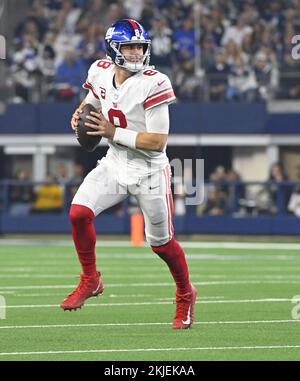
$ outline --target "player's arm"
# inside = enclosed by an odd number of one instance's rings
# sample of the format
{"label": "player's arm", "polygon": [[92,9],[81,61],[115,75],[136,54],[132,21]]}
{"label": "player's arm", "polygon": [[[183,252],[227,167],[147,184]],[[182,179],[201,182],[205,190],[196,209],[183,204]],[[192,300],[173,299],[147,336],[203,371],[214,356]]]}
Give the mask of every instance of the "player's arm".
{"label": "player's arm", "polygon": [[105,119],[102,113],[91,112],[91,116],[86,117],[92,122],[85,125],[94,128],[96,132],[87,132],[87,134],[96,136],[99,135],[107,138],[115,142],[131,148],[134,148],[162,152],[167,142],[169,127],[169,121],[168,104],[162,104],[146,111],[146,127],[148,132],[137,132],[129,129],[116,127],[111,124],[110,122]]}
{"label": "player's arm", "polygon": [[136,139],[136,148],[144,150],[148,150],[161,152],[163,151],[166,144],[168,135],[164,134],[152,133],[138,133]]}
{"label": "player's arm", "polygon": [[74,112],[72,116],[71,122],[71,126],[74,131],[78,126],[78,122],[79,116],[82,111],[83,107],[87,104],[91,104],[92,105],[100,112],[101,108],[101,103],[97,95],[94,90],[93,85],[93,79],[95,75],[95,73],[98,73],[98,67],[97,65],[99,61],[95,61],[91,66],[88,72],[88,75],[86,81],[83,85],[83,89],[89,90],[87,95],[86,97],[79,106]]}
{"label": "player's arm", "polygon": [[145,113],[147,133],[138,133],[136,139],[136,148],[145,150],[149,150],[162,152],[166,145],[168,136],[169,128],[169,118],[168,105],[165,103],[149,109]]}

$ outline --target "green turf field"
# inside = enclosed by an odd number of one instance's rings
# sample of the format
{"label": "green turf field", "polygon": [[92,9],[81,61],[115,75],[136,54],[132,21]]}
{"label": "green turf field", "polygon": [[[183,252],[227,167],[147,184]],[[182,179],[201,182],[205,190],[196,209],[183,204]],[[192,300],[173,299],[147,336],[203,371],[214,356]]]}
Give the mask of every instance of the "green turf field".
{"label": "green turf field", "polygon": [[196,320],[191,330],[175,331],[170,328],[175,309],[173,302],[175,289],[166,265],[148,248],[133,249],[126,245],[113,246],[113,242],[105,242],[105,246],[97,248],[98,267],[102,272],[106,289],[103,296],[90,299],[82,310],[75,312],[63,312],[59,307],[59,303],[77,284],[80,268],[71,242],[54,240],[46,241],[8,241],[1,239],[0,244],[0,293],[6,300],[6,319],[0,320],[0,360],[224,360],[300,360],[300,320],[292,319],[292,308],[300,315],[300,308],[290,300],[296,295],[300,295],[300,244],[254,243],[202,243],[192,242],[186,250],[192,281],[197,287],[199,296],[195,311]]}

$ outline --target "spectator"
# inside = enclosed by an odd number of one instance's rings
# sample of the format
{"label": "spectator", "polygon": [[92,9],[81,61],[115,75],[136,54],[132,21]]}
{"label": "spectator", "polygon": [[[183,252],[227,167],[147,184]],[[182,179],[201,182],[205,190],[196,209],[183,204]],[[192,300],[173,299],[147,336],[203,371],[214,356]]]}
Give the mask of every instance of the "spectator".
{"label": "spectator", "polygon": [[288,211],[293,213],[293,214],[299,218],[300,216],[300,165],[297,165],[296,170],[296,183],[293,188],[291,196],[288,203]]}
{"label": "spectator", "polygon": [[201,80],[195,73],[194,61],[190,60],[190,59],[183,60],[177,68],[174,81],[175,89],[177,95],[183,100],[187,100],[191,101],[195,100],[199,100],[201,96]]}
{"label": "spectator", "polygon": [[248,25],[248,18],[246,13],[242,13],[239,17],[237,22],[235,26],[230,26],[226,29],[222,39],[222,45],[226,45],[229,41],[233,41],[236,45],[240,47],[244,38],[246,34],[251,34],[253,31],[252,27]]}
{"label": "spectator", "polygon": [[277,90],[278,84],[278,73],[277,68],[273,66],[268,57],[263,51],[259,51],[255,56],[254,61],[255,63],[254,70],[257,83],[257,100],[270,100],[274,98],[275,91]]}
{"label": "spectator", "polygon": [[282,205],[278,205],[279,199],[277,199],[281,196],[283,196],[284,204],[283,206],[286,211],[287,202],[289,197],[288,196],[285,188],[283,187],[279,187],[280,183],[282,183],[287,180],[287,177],[285,173],[281,164],[282,163],[276,162],[271,167],[270,171],[269,180],[272,183],[268,186],[268,190],[270,201],[270,213],[273,214],[277,213],[279,210],[278,208]]}
{"label": "spectator", "polygon": [[216,189],[221,191],[222,194],[226,196],[228,193],[228,188],[226,175],[226,171],[223,165],[218,165],[210,175],[209,177],[209,181],[212,182]]}
{"label": "spectator", "polygon": [[117,20],[124,18],[126,18],[126,14],[124,10],[121,1],[120,4],[117,4],[113,3],[109,6],[106,14],[104,28],[105,30],[112,24]]}
{"label": "spectator", "polygon": [[226,62],[230,67],[234,65],[235,65],[236,61],[241,59],[243,63],[247,64],[249,60],[249,58],[247,54],[241,50],[241,49],[234,41],[230,41],[223,47],[225,48]]}
{"label": "spectator", "polygon": [[[234,211],[236,212],[238,211],[239,201],[243,198],[245,197],[245,187],[243,183],[239,183],[241,182],[241,177],[239,173],[233,169],[229,169],[226,174],[226,182],[228,183],[227,192],[227,202],[229,209]],[[237,204],[234,203],[238,200]]]}
{"label": "spectator", "polygon": [[155,7],[152,0],[147,0],[145,1],[144,2],[143,9],[139,20],[146,30],[150,31],[152,27],[152,23],[154,18],[161,14],[157,7]]}
{"label": "spectator", "polygon": [[10,201],[11,205],[10,214],[13,216],[23,216],[29,214],[34,197],[33,185],[26,183],[30,181],[30,177],[28,171],[24,169],[20,169],[17,173],[16,177],[16,181],[20,182],[20,184],[16,184],[11,186],[9,196]]}
{"label": "spectator", "polygon": [[70,192],[70,201],[72,200],[80,185],[83,182],[84,178],[84,168],[82,164],[77,163],[77,164],[74,165],[74,171],[73,175],[70,180],[71,187]]}
{"label": "spectator", "polygon": [[38,41],[33,34],[24,34],[21,40],[16,40],[16,50],[11,58],[12,62],[11,69],[13,82],[15,89],[15,95],[13,99],[14,103],[30,102],[34,101],[32,91],[37,85],[38,78],[40,74],[39,45]]}
{"label": "spectator", "polygon": [[64,201],[63,192],[60,186],[56,183],[52,175],[47,175],[45,179],[45,184],[37,187],[35,193],[36,198],[33,204],[32,211],[35,213],[58,213],[62,211]]}
{"label": "spectator", "polygon": [[151,30],[149,31],[149,35],[151,39],[151,63],[160,71],[166,74],[172,78],[172,74],[171,70],[172,66],[172,53],[173,47],[172,32],[167,23],[167,21],[164,17],[160,17],[156,16],[153,21]]}
{"label": "spectator", "polygon": [[207,75],[209,83],[210,97],[210,101],[214,102],[217,101],[225,101],[226,97],[228,82],[228,76],[230,71],[229,67],[226,62],[226,57],[223,50],[219,50],[215,55],[215,61],[212,67],[207,70]]}
{"label": "spectator", "polygon": [[280,97],[288,99],[300,99],[300,92],[299,69],[299,65],[296,60],[294,60],[290,53],[284,55],[284,61],[281,67],[281,72],[280,87],[281,91],[280,93]]}
{"label": "spectator", "polygon": [[46,9],[42,4],[41,0],[36,0],[32,2],[31,7],[27,13],[24,19],[18,25],[15,32],[15,37],[20,39],[22,35],[28,33],[34,35],[35,38],[40,41],[42,40],[49,26],[49,19],[47,19]]}
{"label": "spectator", "polygon": [[244,64],[241,58],[237,58],[231,68],[229,78],[229,85],[227,91],[227,98],[230,100],[251,102],[255,97],[257,87],[257,83],[254,72],[250,66]]}
{"label": "spectator", "polygon": [[209,20],[210,20],[209,24],[212,24],[206,26],[205,30],[210,32],[213,36],[215,44],[220,47],[221,45],[222,37],[224,34],[225,29],[224,24],[223,16],[220,10],[220,8],[216,7],[212,7],[209,14]]}
{"label": "spectator", "polygon": [[56,94],[57,100],[62,101],[72,100],[76,97],[78,97],[84,80],[84,65],[81,58],[80,60],[73,51],[70,51],[65,54],[65,58],[62,64],[58,66],[55,76],[55,80],[57,93]]}
{"label": "spectator", "polygon": [[55,180],[60,184],[64,186],[66,184],[70,181],[70,177],[65,164],[63,163],[59,163],[56,168],[56,173]]}
{"label": "spectator", "polygon": [[55,60],[56,56],[54,48],[54,44],[56,36],[55,33],[49,31],[46,35],[44,43],[40,51],[40,70],[42,75],[41,79],[40,94],[41,100],[44,101],[50,99],[51,93],[53,90],[53,83],[56,70],[55,65]]}
{"label": "spectator", "polygon": [[211,36],[205,36],[200,44],[201,48],[200,62],[201,60],[201,66],[204,70],[208,70],[210,68],[214,65],[215,55],[216,48],[215,47],[213,39]]}
{"label": "spectator", "polygon": [[124,3],[124,7],[128,16],[133,19],[140,19],[143,9],[144,5],[144,1],[142,0],[125,0]]}
{"label": "spectator", "polygon": [[82,39],[77,47],[77,51],[80,58],[81,56],[87,71],[95,60],[107,57],[106,56],[104,42],[104,31],[101,27],[96,24],[91,24],[87,29]]}
{"label": "spectator", "polygon": [[218,216],[225,215],[227,212],[227,203],[226,198],[223,193],[214,186],[210,186],[208,190],[207,196],[207,200],[205,205],[203,213],[210,216]]}
{"label": "spectator", "polygon": [[174,46],[177,59],[180,62],[190,59],[191,60],[195,59],[196,50],[195,52],[196,41],[196,37],[193,20],[191,17],[185,19],[180,27],[175,31],[173,36],[174,40]]}
{"label": "spectator", "polygon": [[258,47],[259,46],[255,45],[254,36],[253,34],[246,34],[243,39],[242,42],[241,47],[241,51],[244,55],[246,62],[248,62],[255,53],[257,51]]}
{"label": "spectator", "polygon": [[51,11],[57,11],[61,9],[62,7],[63,0],[44,0],[45,6]]}
{"label": "spectator", "polygon": [[50,31],[46,34],[42,50],[41,59],[41,65],[40,70],[41,68],[42,73],[46,78],[53,79],[55,72],[55,62],[56,54],[54,48],[56,38],[56,34],[54,32]]}
{"label": "spectator", "polygon": [[[246,1],[218,0],[211,2],[207,0],[198,1],[192,0],[126,0],[126,2],[97,0],[31,0],[29,10],[16,28],[15,35],[21,42],[15,46],[11,55],[12,64],[12,75],[7,84],[16,89],[13,102],[27,102],[44,100],[50,92],[55,70],[64,61],[65,53],[69,50],[76,51],[87,67],[94,60],[105,56],[104,46],[99,41],[104,29],[117,19],[128,17],[137,17],[151,34],[152,40],[152,63],[160,70],[172,77],[172,72],[182,71],[181,75],[186,77],[187,73],[181,65],[185,60],[193,60],[196,64],[195,72],[200,71],[199,60],[202,69],[206,72],[215,65],[215,53],[222,45],[226,50],[227,64],[236,68],[236,61],[241,59],[251,72],[255,71],[258,86],[256,95],[247,96],[248,101],[267,100],[275,98],[300,99],[300,88],[295,75],[299,70],[298,62],[289,62],[287,55],[291,56],[291,37],[300,33],[300,9],[298,0],[281,0],[262,2],[255,0]],[[20,60],[20,52],[28,51],[28,46],[24,46],[24,39],[34,41],[31,55],[26,54],[22,64],[16,61],[16,55]],[[280,70],[284,91],[276,92],[276,73]],[[230,101],[240,101],[242,97],[229,95]],[[262,51],[267,57],[267,61],[254,58],[262,56]],[[74,96],[62,96],[66,100],[71,100]],[[190,73],[192,82],[194,73]],[[50,96],[49,101],[56,97]]]}
{"label": "spectator", "polygon": [[272,0],[274,1],[270,1],[265,11],[262,15],[262,18],[266,21],[271,25],[273,29],[276,29],[282,32],[284,23],[284,16],[282,10],[282,6],[279,0]]}
{"label": "spectator", "polygon": [[[265,30],[267,27],[267,25],[263,20],[259,19],[253,26],[253,31],[252,33],[247,35],[243,38],[242,45],[243,51],[248,54],[248,56],[253,54],[261,47],[263,42],[262,42]],[[269,44],[272,40],[273,35],[272,37],[271,35],[271,41],[270,38],[268,42]]]}
{"label": "spectator", "polygon": [[87,7],[81,15],[76,26],[76,33],[83,35],[85,34],[90,25],[96,25],[105,29],[104,26],[107,22],[106,17],[107,8],[105,4],[106,2],[102,0],[91,0],[87,2]]}
{"label": "spectator", "polygon": [[208,38],[212,41],[214,48],[215,48],[220,45],[221,37],[224,32],[224,28],[222,28],[222,24],[219,28],[216,25],[216,21],[215,21],[210,17],[206,17],[203,19],[203,23],[201,33],[201,39],[202,41]]}
{"label": "spectator", "polygon": [[72,0],[64,0],[62,3],[62,7],[59,11],[55,19],[55,24],[54,28],[59,31],[59,33],[69,36],[71,36],[75,34],[76,28],[77,23],[82,13],[82,11],[80,8],[76,8]]}

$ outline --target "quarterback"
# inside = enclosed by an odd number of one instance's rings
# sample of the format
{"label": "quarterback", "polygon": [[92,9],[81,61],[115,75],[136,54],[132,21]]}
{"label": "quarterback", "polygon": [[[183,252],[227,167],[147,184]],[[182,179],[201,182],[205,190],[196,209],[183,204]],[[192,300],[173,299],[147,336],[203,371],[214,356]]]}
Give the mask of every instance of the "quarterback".
{"label": "quarterback", "polygon": [[89,90],[88,95],[74,113],[71,122],[72,129],[76,130],[80,113],[85,104],[92,104],[98,112],[91,112],[87,126],[93,128],[88,134],[107,138],[109,146],[107,154],[98,163],[97,167],[87,175],[73,199],[70,211],[70,217],[73,239],[83,272],[78,287],[61,302],[61,309],[68,310],[81,308],[86,299],[103,293],[104,287],[100,273],[96,268],[96,260],[95,251],[96,235],[93,223],[94,218],[103,211],[124,200],[130,195],[135,196],[144,216],[146,238],[152,249],[168,266],[176,285],[176,311],[172,327],[176,329],[186,329],[192,325],[194,318],[194,309],[197,293],[196,288],[190,283],[188,269],[183,249],[174,237],[173,218],[173,204],[171,190],[171,171],[166,152],[166,146],[169,129],[169,117],[168,104],[176,99],[169,78],[149,65],[151,41],[142,25],[130,19],[116,21],[108,30],[105,37],[107,59],[97,61],[90,66],[84,88]]}

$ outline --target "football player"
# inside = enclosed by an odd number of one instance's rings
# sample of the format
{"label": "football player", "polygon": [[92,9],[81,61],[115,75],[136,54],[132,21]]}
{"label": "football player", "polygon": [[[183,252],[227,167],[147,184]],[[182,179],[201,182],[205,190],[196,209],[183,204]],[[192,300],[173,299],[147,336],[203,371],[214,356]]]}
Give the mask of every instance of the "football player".
{"label": "football player", "polygon": [[131,19],[124,19],[116,22],[108,29],[105,38],[107,59],[98,60],[90,67],[84,88],[89,90],[88,95],[73,115],[70,126],[76,130],[79,116],[84,105],[90,102],[98,111],[92,112],[86,125],[94,130],[88,134],[107,138],[110,147],[106,155],[98,162],[98,166],[89,173],[78,190],[72,202],[70,213],[73,238],[83,272],[78,286],[61,304],[61,309],[70,310],[81,308],[87,298],[103,293],[104,288],[100,273],[96,269],[95,247],[96,235],[93,223],[94,218],[103,211],[124,200],[130,195],[135,196],[144,216],[146,238],[152,249],[167,264],[176,284],[176,312],[172,325],[174,329],[185,329],[190,327],[194,318],[194,308],[197,292],[195,287],[190,283],[188,269],[183,249],[174,237],[173,218],[173,204],[171,192],[171,171],[166,152],[166,146],[169,129],[169,119],[168,104],[176,99],[169,78],[149,65],[151,41],[141,24]]}

